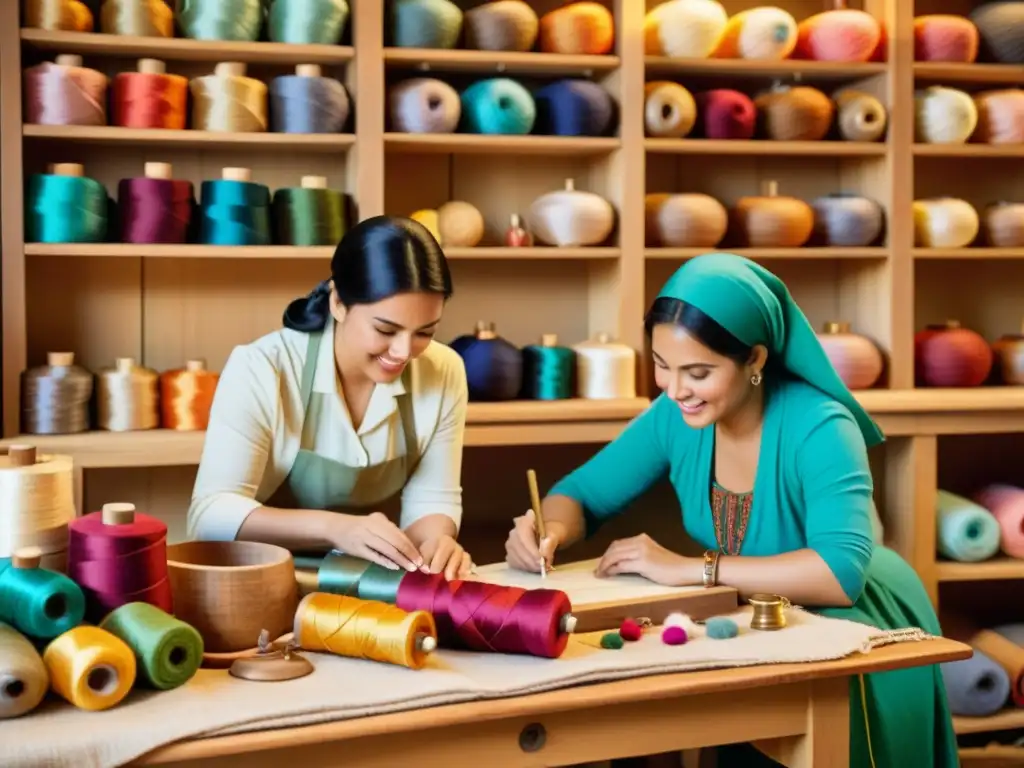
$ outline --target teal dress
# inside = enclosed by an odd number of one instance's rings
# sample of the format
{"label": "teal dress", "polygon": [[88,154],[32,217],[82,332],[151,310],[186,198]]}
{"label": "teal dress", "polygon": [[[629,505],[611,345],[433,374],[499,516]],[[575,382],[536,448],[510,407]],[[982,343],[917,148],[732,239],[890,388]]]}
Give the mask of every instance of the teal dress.
{"label": "teal dress", "polygon": [[[834,398],[798,379],[783,375],[766,384],[762,440],[754,488],[750,494],[735,494],[716,486],[713,469],[715,427],[697,430],[687,426],[675,402],[662,395],[617,438],[592,459],[556,484],[549,494],[570,497],[583,507],[589,535],[663,477],[669,476],[680,502],[685,531],[701,546],[731,555],[770,556],[810,547],[822,557],[853,604],[849,607],[820,610],[824,615],[854,620],[886,630],[914,627],[941,634],[934,610],[917,574],[893,550],[875,544],[872,531],[873,487],[863,433],[848,409]],[[940,668],[933,666],[866,675],[851,681],[851,766],[857,768],[950,767],[960,765]],[[719,765],[752,766],[775,764],[745,744],[721,749]]]}

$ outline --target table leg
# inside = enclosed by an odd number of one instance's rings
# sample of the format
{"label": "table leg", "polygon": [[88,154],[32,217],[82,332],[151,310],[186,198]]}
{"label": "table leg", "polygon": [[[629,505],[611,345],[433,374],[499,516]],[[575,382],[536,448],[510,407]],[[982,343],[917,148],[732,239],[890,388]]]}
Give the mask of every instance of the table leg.
{"label": "table leg", "polygon": [[846,677],[812,680],[807,705],[806,732],[796,736],[760,741],[754,743],[759,750],[788,768],[848,768],[850,745],[849,720],[850,716],[849,701],[850,679]]}

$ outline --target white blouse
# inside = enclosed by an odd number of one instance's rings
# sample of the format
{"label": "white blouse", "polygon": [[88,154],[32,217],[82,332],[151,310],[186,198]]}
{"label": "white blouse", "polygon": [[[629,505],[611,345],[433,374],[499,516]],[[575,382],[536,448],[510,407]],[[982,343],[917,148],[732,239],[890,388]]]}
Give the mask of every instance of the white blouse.
{"label": "white blouse", "polygon": [[[234,540],[246,517],[269,499],[286,478],[299,451],[304,418],[300,384],[309,335],[284,328],[234,349],[225,365],[217,387],[188,516],[189,537],[210,540]],[[459,526],[462,514],[461,466],[468,397],[465,368],[457,352],[436,341],[408,365],[413,412],[420,462],[403,487],[401,528],[429,514],[446,514]],[[329,319],[316,363],[312,391],[334,396],[319,398],[321,408],[310,408],[305,429],[309,441],[303,448],[353,467],[376,466],[405,454],[405,441],[396,397],[406,392],[403,379],[375,386],[361,427],[355,431],[342,397],[334,360],[334,320]],[[363,504],[357,489],[351,501],[355,508]],[[403,462],[392,462],[393,471],[403,472]]]}

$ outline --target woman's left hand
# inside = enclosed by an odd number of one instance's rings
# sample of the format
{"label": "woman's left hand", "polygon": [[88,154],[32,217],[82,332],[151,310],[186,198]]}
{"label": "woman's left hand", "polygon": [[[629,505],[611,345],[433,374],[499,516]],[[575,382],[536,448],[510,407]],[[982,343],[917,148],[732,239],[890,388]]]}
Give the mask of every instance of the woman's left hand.
{"label": "woman's left hand", "polygon": [[687,559],[664,548],[646,534],[614,541],[608,548],[597,565],[596,576],[603,577],[619,574],[637,574],[659,584],[675,586],[683,583],[682,572]]}
{"label": "woman's left hand", "polygon": [[443,534],[425,541],[420,548],[420,552],[430,573],[444,573],[445,577],[450,580],[468,576],[473,566],[472,560],[468,552],[450,535]]}

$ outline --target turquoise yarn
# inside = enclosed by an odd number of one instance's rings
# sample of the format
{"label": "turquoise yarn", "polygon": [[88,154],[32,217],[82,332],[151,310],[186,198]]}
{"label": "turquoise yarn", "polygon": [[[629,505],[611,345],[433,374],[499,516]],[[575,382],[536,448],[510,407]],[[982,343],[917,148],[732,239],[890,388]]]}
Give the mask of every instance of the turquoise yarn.
{"label": "turquoise yarn", "polygon": [[937,543],[940,554],[952,560],[963,562],[977,562],[990,558],[998,552],[1001,541],[1001,529],[994,516],[988,510],[969,500],[940,489],[937,493]]}
{"label": "turquoise yarn", "polygon": [[254,42],[259,39],[264,17],[264,9],[262,0],[177,0],[175,14],[176,19],[184,37],[198,40]]}
{"label": "turquoise yarn", "polygon": [[93,178],[44,174],[35,174],[29,177],[26,195],[25,216],[26,242],[51,243],[91,243],[102,242],[107,239],[110,217],[111,202],[105,187]]}
{"label": "turquoise yarn", "polygon": [[536,118],[536,105],[530,92],[518,82],[508,78],[494,78],[477,82],[465,89],[461,95],[462,130],[470,133],[494,135],[525,135],[532,131]]}
{"label": "turquoise yarn", "polygon": [[80,587],[65,574],[42,568],[15,568],[11,558],[2,558],[0,562],[0,621],[9,624],[26,636],[39,640],[48,641],[79,625],[83,620],[85,612],[85,597]]}
{"label": "turquoise yarn", "polygon": [[345,0],[272,0],[269,10],[267,27],[269,39],[273,42],[296,44],[339,44],[350,14],[349,3]]}
{"label": "turquoise yarn", "polygon": [[455,48],[462,30],[463,16],[461,9],[449,0],[395,0],[391,4],[391,28],[392,46],[408,48],[449,49]]}
{"label": "turquoise yarn", "polygon": [[714,617],[708,619],[705,624],[707,637],[715,640],[735,638],[738,634],[738,626],[735,621],[727,617]]}
{"label": "turquoise yarn", "polygon": [[211,245],[237,246],[246,245],[269,245],[271,241],[270,191],[265,185],[229,180],[212,180],[201,183],[201,192],[199,238],[201,243]]}

